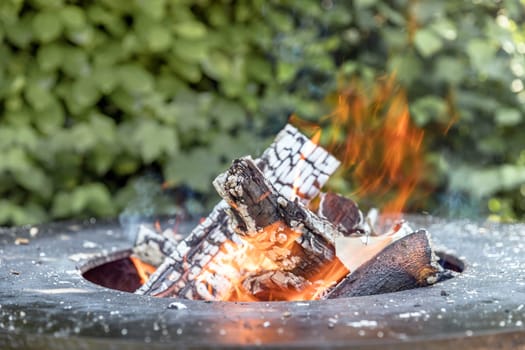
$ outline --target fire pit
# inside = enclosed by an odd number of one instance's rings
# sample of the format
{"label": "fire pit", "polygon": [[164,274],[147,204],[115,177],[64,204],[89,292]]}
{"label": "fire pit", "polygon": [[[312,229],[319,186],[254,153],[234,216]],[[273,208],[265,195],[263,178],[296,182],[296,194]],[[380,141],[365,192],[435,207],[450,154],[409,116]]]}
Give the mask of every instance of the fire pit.
{"label": "fire pit", "polygon": [[525,224],[508,225],[465,221],[449,221],[428,216],[408,217],[414,225],[428,228],[444,265],[463,272],[456,277],[428,287],[370,296],[303,302],[260,302],[244,303],[193,301],[143,296],[102,287],[83,278],[82,274],[101,266],[125,258],[130,254],[131,244],[117,223],[53,224],[36,228],[26,227],[2,230],[0,238],[0,348],[5,349],[29,348],[36,349],[60,348],[99,349],[132,348],[199,348],[253,345],[317,348],[321,347],[392,348],[445,348],[460,346],[466,349],[520,348],[525,346]]}

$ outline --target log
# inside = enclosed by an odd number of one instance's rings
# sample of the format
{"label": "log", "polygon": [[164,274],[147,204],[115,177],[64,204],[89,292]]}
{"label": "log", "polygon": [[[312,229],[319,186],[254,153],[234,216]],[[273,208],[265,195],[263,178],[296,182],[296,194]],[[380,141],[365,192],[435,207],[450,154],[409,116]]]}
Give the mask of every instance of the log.
{"label": "log", "polygon": [[198,225],[187,237],[178,244],[176,248],[163,262],[145,284],[134,293],[145,295],[152,295],[160,297],[168,297],[177,296],[179,292],[185,285],[187,281],[197,275],[202,269],[202,268],[219,250],[220,245],[224,243],[232,233],[228,226],[228,217],[226,213],[227,204],[222,200],[212,211],[205,220]]}
{"label": "log", "polygon": [[329,193],[322,193],[318,211],[318,216],[330,222],[337,227],[337,230],[345,236],[349,236],[355,234],[364,234],[365,232],[364,221],[362,212],[359,209],[357,203],[350,199],[337,194],[328,192]]}
{"label": "log", "polygon": [[135,255],[142,261],[154,266],[158,266],[163,262],[165,258],[171,255],[176,249],[178,242],[167,235],[163,233],[159,233],[152,228],[145,225],[140,225],[137,231],[134,245],[132,250],[134,255]]}
{"label": "log", "polygon": [[427,231],[420,229],[397,240],[387,246],[376,255],[352,272],[328,293],[326,299],[360,296],[387,293],[431,285],[439,281],[444,269],[437,263],[438,260],[432,249]]}
{"label": "log", "polygon": [[329,222],[318,217],[297,200],[292,201],[288,199],[274,188],[257,167],[251,158],[246,157],[234,161],[231,167],[224,173],[218,176],[214,182],[214,186],[221,197],[229,204],[233,227],[236,233],[242,236],[253,236],[258,235],[269,226],[279,222],[284,224],[287,229],[299,234],[297,241],[309,254],[315,255],[315,259],[332,260],[335,255],[333,243],[335,238],[340,235],[336,227]]}
{"label": "log", "polygon": [[[336,228],[330,223],[319,218],[297,200],[290,201],[278,192],[267,180],[251,158],[247,157],[234,161],[231,167],[224,173],[218,176],[214,182],[215,188],[231,208],[232,226],[235,232],[245,242],[224,253],[232,255],[226,262],[221,254],[213,258],[203,275],[185,287],[193,290],[192,297],[198,295],[208,300],[242,300],[243,295],[251,295],[255,298],[272,296],[273,300],[278,300],[282,297],[290,297],[283,292],[305,283],[311,284],[310,279],[315,279],[326,266],[343,265],[337,260],[333,244],[334,238],[339,235]],[[243,271],[254,259],[258,262],[254,267],[255,276],[248,279]],[[245,245],[249,247],[245,255],[234,258],[235,251],[243,251]],[[272,267],[271,271],[259,274],[261,268]],[[241,285],[245,288],[254,288],[239,293],[238,289]],[[344,272],[334,283],[349,272],[343,268]]]}
{"label": "log", "polygon": [[[336,159],[323,149],[313,143],[296,129],[290,125],[286,125],[284,129],[278,134],[274,141],[256,162],[264,175],[270,179],[278,191],[289,198],[296,198],[306,204],[319,193],[320,189],[340,164]],[[177,247],[143,286],[136,291],[137,294],[152,295],[162,297],[178,296],[191,299],[200,297],[194,294],[194,289],[184,287],[199,274],[203,267],[213,256],[219,252],[219,247],[227,241],[237,242],[239,238],[229,226],[229,220],[226,211],[228,207],[225,201],[220,201],[205,220],[192,231]]]}
{"label": "log", "polygon": [[302,292],[307,288],[311,286],[311,282],[290,272],[276,270],[278,271],[265,271],[251,275],[244,279],[242,286],[252,297],[249,301],[270,300],[289,300],[291,295]]}

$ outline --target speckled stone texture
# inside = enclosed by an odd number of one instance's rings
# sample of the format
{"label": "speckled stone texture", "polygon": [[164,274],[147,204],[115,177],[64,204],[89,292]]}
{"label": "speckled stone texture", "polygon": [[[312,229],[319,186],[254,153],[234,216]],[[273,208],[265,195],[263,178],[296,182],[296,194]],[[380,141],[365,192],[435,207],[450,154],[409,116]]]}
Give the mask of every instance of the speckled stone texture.
{"label": "speckled stone texture", "polygon": [[[425,216],[408,217],[414,228],[422,227],[428,229],[438,251],[459,257],[465,264],[465,271],[456,277],[429,287],[380,295],[305,302],[235,303],[193,301],[156,298],[111,290],[93,284],[82,277],[81,273],[95,266],[128,255],[131,245],[118,225],[111,223],[54,224],[36,229],[27,227],[0,230],[0,349],[120,349],[216,348],[249,345],[275,347],[381,349],[525,349],[525,225],[443,220]],[[28,238],[28,244],[14,245],[16,238]]]}

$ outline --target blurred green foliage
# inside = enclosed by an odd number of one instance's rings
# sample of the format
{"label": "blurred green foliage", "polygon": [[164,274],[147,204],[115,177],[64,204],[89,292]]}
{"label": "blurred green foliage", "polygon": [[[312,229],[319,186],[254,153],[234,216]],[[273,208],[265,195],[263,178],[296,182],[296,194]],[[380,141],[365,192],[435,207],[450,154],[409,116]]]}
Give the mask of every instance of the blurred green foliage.
{"label": "blurred green foliage", "polygon": [[[170,186],[186,185],[201,193],[213,193],[209,181],[236,156],[259,153],[292,112],[313,121],[330,111],[324,97],[338,89],[338,82],[357,75],[366,81],[393,71],[407,90],[414,122],[425,129],[429,150],[428,161],[434,168],[429,180],[442,193],[458,193],[478,200],[493,214],[505,218],[523,217],[525,210],[525,164],[524,75],[525,33],[523,0],[477,1],[434,0],[251,0],[2,0],[0,10],[0,224],[25,224],[72,217],[117,215],[136,194],[138,178],[148,172],[159,173]],[[447,201],[430,201],[426,207],[433,211]]]}

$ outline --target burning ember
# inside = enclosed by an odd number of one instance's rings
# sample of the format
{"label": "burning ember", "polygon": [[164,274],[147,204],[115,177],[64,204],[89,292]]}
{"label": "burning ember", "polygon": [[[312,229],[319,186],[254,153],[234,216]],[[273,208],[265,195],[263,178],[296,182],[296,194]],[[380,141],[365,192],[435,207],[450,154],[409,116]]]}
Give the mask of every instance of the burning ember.
{"label": "burning ember", "polygon": [[[431,248],[427,232],[423,230],[413,231],[406,222],[398,221],[383,235],[376,235],[375,220],[378,214],[373,210],[365,217],[352,200],[330,193],[320,193],[321,188],[339,165],[339,160],[289,125],[281,131],[272,145],[256,161],[248,157],[235,160],[230,168],[215,179],[214,186],[223,199],[206,218],[181,243],[142,225],[139,231],[134,252],[140,259],[133,262],[141,270],[140,260],[158,268],[136,293],[164,297],[171,297],[191,299],[232,301],[309,300],[386,292],[433,284],[444,275]],[[417,153],[422,136],[407,130],[407,112],[394,102],[388,115],[401,114],[401,119],[388,119],[385,128],[378,132],[381,137],[393,139],[394,150],[384,150],[381,177],[393,182],[403,168],[401,151]],[[391,208],[395,208],[407,199],[408,191],[403,189],[400,197]],[[378,180],[362,183],[365,189],[380,188]],[[357,162],[353,154],[344,153],[343,163]],[[356,164],[357,173],[365,172],[367,167],[362,164]],[[409,178],[407,186],[412,188],[418,180]],[[312,200],[317,199],[317,210],[311,208]],[[146,280],[150,271],[140,277]]]}

